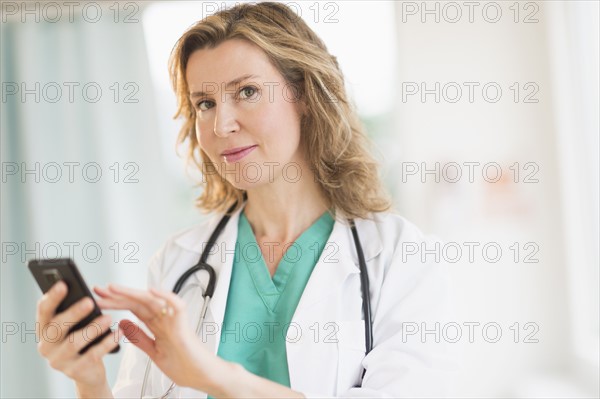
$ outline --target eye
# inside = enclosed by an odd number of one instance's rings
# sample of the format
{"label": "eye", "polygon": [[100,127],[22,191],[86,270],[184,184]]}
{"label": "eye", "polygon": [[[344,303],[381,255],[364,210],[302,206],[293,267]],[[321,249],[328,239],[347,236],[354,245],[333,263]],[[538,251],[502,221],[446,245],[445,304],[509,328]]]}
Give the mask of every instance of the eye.
{"label": "eye", "polygon": [[242,99],[246,99],[251,97],[256,93],[258,89],[256,87],[252,86],[244,86],[240,91],[240,96]]}
{"label": "eye", "polygon": [[207,110],[214,105],[212,101],[208,100],[203,100],[196,103],[196,108],[201,111],[205,111]]}

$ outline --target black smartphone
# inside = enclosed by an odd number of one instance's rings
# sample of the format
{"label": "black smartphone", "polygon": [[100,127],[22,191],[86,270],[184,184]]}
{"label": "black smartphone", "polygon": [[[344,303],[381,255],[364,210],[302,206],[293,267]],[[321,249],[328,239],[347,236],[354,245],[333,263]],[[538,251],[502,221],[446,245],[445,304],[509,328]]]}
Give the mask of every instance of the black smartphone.
{"label": "black smartphone", "polygon": [[[91,292],[80,273],[73,260],[69,258],[60,258],[56,259],[38,259],[29,261],[28,267],[37,282],[43,293],[46,293],[54,284],[60,280],[64,281],[68,287],[68,291],[67,295],[57,308],[56,313],[61,313],[73,304],[86,296],[90,297],[94,302],[94,307],[90,314],[76,324],[69,326],[68,333],[81,329],[86,326],[96,318],[102,314],[93,297]],[[103,334],[97,337],[79,352],[81,354],[85,353],[90,347],[98,343],[105,337],[111,333],[110,329]],[[120,348],[119,344],[109,353],[117,353]]]}

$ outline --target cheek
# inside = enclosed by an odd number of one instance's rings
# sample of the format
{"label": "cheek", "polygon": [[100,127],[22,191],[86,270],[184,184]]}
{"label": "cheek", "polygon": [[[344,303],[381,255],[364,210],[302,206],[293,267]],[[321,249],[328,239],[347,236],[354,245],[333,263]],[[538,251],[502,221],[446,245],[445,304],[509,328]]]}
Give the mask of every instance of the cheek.
{"label": "cheek", "polygon": [[206,150],[206,147],[209,143],[210,137],[208,125],[205,121],[202,121],[196,118],[195,129],[195,134],[197,141],[199,145],[202,149]]}
{"label": "cheek", "polygon": [[207,127],[206,123],[204,123],[197,121],[195,125],[195,135],[199,148],[207,154],[211,161],[215,162],[216,161],[213,155],[213,151],[211,151],[212,145],[212,141],[213,135],[209,133],[211,129]]}
{"label": "cheek", "polygon": [[300,139],[300,119],[296,112],[293,103],[287,102],[280,98],[274,102],[256,112],[251,116],[257,125],[255,131],[262,132],[263,137],[272,143],[276,143],[283,147],[295,147]]}

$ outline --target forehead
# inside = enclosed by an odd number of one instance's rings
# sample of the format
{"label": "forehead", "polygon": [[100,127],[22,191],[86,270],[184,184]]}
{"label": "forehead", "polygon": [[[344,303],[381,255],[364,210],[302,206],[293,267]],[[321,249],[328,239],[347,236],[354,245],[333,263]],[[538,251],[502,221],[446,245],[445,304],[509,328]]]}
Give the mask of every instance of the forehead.
{"label": "forehead", "polygon": [[207,48],[194,51],[187,62],[186,78],[190,91],[200,90],[204,83],[212,83],[223,84],[246,74],[259,75],[264,79],[279,80],[279,73],[270,62],[266,54],[257,46],[245,40],[237,39],[230,39],[213,48]]}

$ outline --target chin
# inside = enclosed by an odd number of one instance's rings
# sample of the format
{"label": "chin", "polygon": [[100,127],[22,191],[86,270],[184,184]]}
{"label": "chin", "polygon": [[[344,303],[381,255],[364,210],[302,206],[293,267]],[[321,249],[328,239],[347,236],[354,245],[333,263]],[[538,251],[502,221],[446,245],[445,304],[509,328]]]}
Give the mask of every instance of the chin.
{"label": "chin", "polygon": [[232,178],[231,175],[227,177],[227,181],[235,188],[241,190],[248,191],[262,187],[267,186],[273,182],[272,178],[270,182],[268,176],[264,176],[259,179],[255,176],[257,175],[252,175],[252,178],[246,178],[242,177],[238,179]]}

